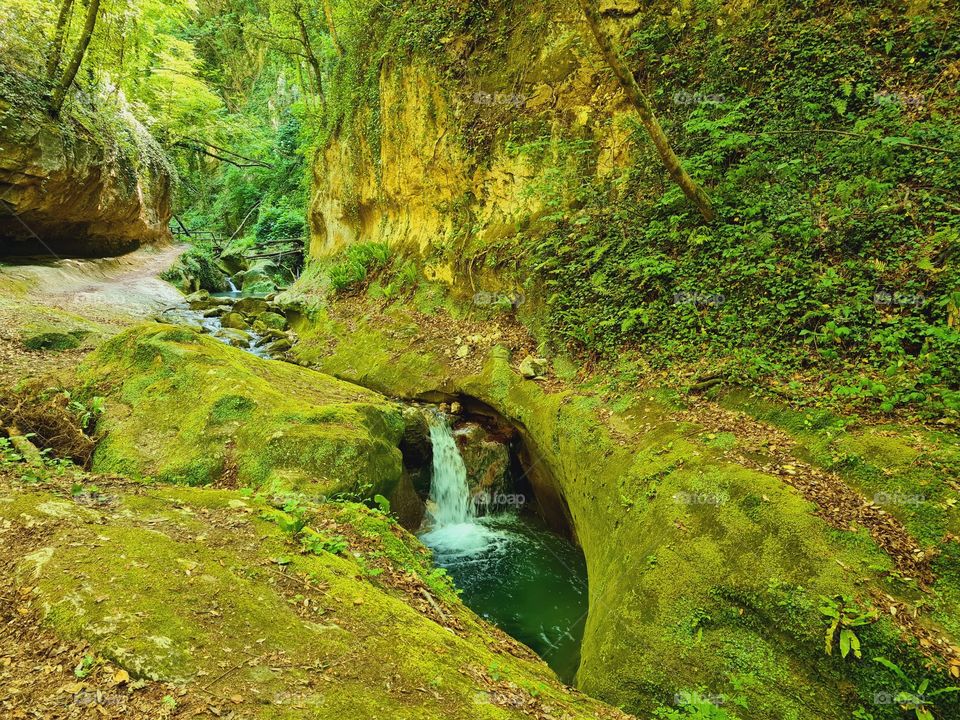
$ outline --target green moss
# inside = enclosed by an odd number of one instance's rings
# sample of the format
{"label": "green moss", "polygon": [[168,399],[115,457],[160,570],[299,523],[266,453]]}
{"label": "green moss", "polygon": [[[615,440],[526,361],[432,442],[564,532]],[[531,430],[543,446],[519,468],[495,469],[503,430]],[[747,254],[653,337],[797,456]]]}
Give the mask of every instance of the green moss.
{"label": "green moss", "polygon": [[100,471],[121,472],[136,476],[153,476],[167,481],[194,485],[215,482],[226,472],[235,470],[239,483],[278,490],[291,489],[320,495],[364,486],[388,495],[400,480],[402,469],[398,446],[403,424],[397,408],[383,397],[315,372],[282,363],[261,360],[185,329],[149,324],[126,332],[102,346],[86,363],[80,375],[84,380],[103,387],[108,395],[107,412],[100,426],[107,436],[95,452],[94,467]]}
{"label": "green moss", "polygon": [[83,335],[79,337],[75,336],[77,335],[58,332],[44,332],[29,335],[23,339],[23,343],[26,348],[32,350],[36,350],[61,351],[78,348]]}
{"label": "green moss", "polygon": [[[675,394],[647,393],[609,412],[600,397],[567,391],[546,392],[539,383],[522,380],[511,368],[504,353],[495,351],[479,375],[463,375],[444,363],[398,310],[375,317],[359,317],[348,332],[324,315],[316,325],[299,328],[311,349],[331,348],[314,359],[344,378],[397,394],[463,393],[485,402],[520,427],[529,452],[546,471],[546,485],[535,490],[563,496],[586,556],[590,582],[590,608],[577,683],[585,691],[642,714],[670,701],[676,692],[701,687],[744,703],[737,714],[744,718],[848,718],[851,702],[870,703],[872,689],[884,680],[869,663],[844,662],[823,653],[823,623],[816,607],[820,595],[845,594],[866,599],[871,587],[910,601],[913,591],[884,579],[892,563],[865,531],[835,531],[814,515],[814,508],[776,477],[740,466],[723,456],[737,441],[732,433],[713,434],[693,424],[675,422],[673,412],[682,406]],[[919,656],[899,639],[894,628],[871,628],[865,635],[864,653],[882,652],[905,666],[919,667]],[[395,371],[423,363],[429,371],[415,375]],[[819,427],[833,428],[836,418],[816,418]],[[390,362],[364,362],[370,353]],[[944,600],[939,613],[957,607]],[[908,453],[892,454],[899,462],[910,458]]]}
{"label": "green moss", "polygon": [[[238,714],[256,718],[401,718],[411,720],[457,717],[496,720],[528,717],[524,709],[542,704],[560,716],[574,718],[616,717],[610,708],[564,689],[541,661],[517,658],[489,626],[462,606],[453,592],[434,596],[458,630],[454,633],[417,611],[423,600],[364,575],[357,555],[379,552],[379,559],[398,573],[427,568],[426,550],[384,517],[359,506],[307,505],[306,511],[353,544],[346,553],[303,552],[277,524],[259,517],[267,509],[260,501],[234,492],[158,486],[127,495],[121,488],[110,489],[116,505],[107,513],[88,509],[44,491],[0,489],[0,520],[44,527],[44,546],[19,557],[18,581],[43,609],[47,626],[65,642],[89,641],[92,652],[111,659],[135,676],[183,684],[188,692],[201,688],[214,704],[239,693]],[[492,679],[487,668],[496,668],[501,685]]]}

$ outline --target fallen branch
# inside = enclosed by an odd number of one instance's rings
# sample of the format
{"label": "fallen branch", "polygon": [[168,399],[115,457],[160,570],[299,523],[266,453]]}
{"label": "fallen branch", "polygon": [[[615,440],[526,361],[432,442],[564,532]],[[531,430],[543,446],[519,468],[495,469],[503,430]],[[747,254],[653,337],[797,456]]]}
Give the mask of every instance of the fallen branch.
{"label": "fallen branch", "polygon": [[204,148],[186,143],[178,142],[175,146],[191,150],[229,164],[239,168],[258,167],[269,169],[273,169],[273,166],[259,161],[252,161],[248,163],[241,163],[209,151]]}

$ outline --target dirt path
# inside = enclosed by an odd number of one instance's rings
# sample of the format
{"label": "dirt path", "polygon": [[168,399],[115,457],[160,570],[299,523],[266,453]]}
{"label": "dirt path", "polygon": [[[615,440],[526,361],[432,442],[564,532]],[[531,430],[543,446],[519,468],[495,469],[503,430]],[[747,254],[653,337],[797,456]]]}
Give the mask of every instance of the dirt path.
{"label": "dirt path", "polygon": [[28,289],[22,300],[26,303],[51,307],[74,313],[90,320],[112,324],[123,324],[149,316],[163,308],[182,304],[183,297],[174,287],[158,278],[159,274],[169,267],[184,250],[182,245],[157,248],[142,248],[129,254],[115,258],[95,259],[69,259],[33,262],[29,259],[0,267],[0,278],[25,285]]}
{"label": "dirt path", "polygon": [[158,275],[170,266],[183,251],[183,246],[166,246],[161,248],[146,247],[117,258],[82,259],[7,258],[0,261],[0,383],[16,382],[27,377],[50,374],[74,367],[89,350],[81,349],[62,352],[33,352],[25,348],[20,340],[21,329],[43,315],[47,309],[68,313],[101,328],[105,334],[111,334],[131,324],[150,318],[165,309],[184,305],[183,296],[171,285],[159,279]]}

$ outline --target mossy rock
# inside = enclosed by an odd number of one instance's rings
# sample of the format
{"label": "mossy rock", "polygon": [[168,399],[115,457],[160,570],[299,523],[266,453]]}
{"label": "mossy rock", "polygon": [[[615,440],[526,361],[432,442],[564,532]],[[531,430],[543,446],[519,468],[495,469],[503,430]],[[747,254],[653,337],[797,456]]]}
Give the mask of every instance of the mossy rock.
{"label": "mossy rock", "polygon": [[397,406],[376,393],[297,366],[264,360],[191,331],[173,326],[153,324],[134,327],[101,346],[81,369],[81,378],[103,388],[109,400],[101,428],[105,435],[94,454],[94,469],[194,485],[228,481],[278,492],[294,490],[315,495],[362,490],[389,496],[402,477],[400,445],[404,424]]}
{"label": "mossy rock", "polygon": [[270,312],[264,312],[257,316],[254,323],[254,328],[260,328],[260,331],[271,329],[274,330],[285,330],[288,324],[286,318],[278,313]]}
{"label": "mossy rock", "polygon": [[61,351],[79,348],[85,333],[66,333],[53,331],[51,332],[43,332],[29,335],[23,338],[22,343],[28,349],[36,351]]}
{"label": "mossy rock", "polygon": [[224,314],[221,319],[221,326],[225,328],[244,331],[249,329],[249,324],[247,321],[245,316],[239,312],[234,311]]}
{"label": "mossy rock", "polygon": [[[774,475],[746,467],[726,456],[739,440],[731,433],[704,444],[699,427],[675,420],[676,406],[652,393],[642,401],[618,402],[614,411],[590,392],[548,390],[514,372],[507,353],[493,350],[482,372],[472,375],[444,360],[442,338],[427,339],[403,313],[390,311],[371,317],[357,317],[348,329],[323,311],[298,322],[294,354],[341,378],[399,397],[432,397],[461,394],[478,399],[518,426],[533,465],[528,477],[541,504],[552,507],[562,526],[565,512],[586,555],[590,585],[590,604],[576,685],[587,692],[642,716],[671,703],[676,694],[700,689],[737,705],[735,714],[743,720],[772,718],[847,720],[858,704],[869,708],[877,720],[898,717],[896,707],[872,707],[873,693],[891,690],[890,674],[868,659],[881,654],[896,661],[914,678],[925,675],[924,659],[887,618],[861,629],[865,660],[856,662],[823,653],[824,619],[817,610],[820,595],[846,594],[870,605],[872,593],[885,593],[909,605],[923,597],[914,585],[889,579],[894,564],[864,529],[834,530],[815,514],[816,508]],[[938,587],[934,601],[937,631],[953,629],[947,617],[959,615],[960,595]],[[956,699],[947,696],[945,707],[951,712]],[[950,682],[940,673],[937,684]]]}
{"label": "mossy rock", "polygon": [[447,580],[432,570],[428,553],[417,540],[380,514],[358,505],[305,505],[300,509],[307,521],[297,538],[283,529],[290,516],[258,499],[232,492],[192,488],[110,486],[103,489],[110,502],[101,507],[86,507],[82,497],[70,497],[67,480],[62,488],[0,487],[0,523],[23,539],[41,530],[43,542],[6,545],[13,562],[4,579],[19,590],[19,603],[38,607],[46,627],[64,643],[89,642],[91,657],[108,659],[148,686],[155,682],[172,683],[169,691],[183,707],[227,705],[239,717],[263,719],[396,718],[403,720],[440,720],[453,717],[486,720],[537,717],[625,720],[623,713],[563,687],[542,661],[465,608]]}

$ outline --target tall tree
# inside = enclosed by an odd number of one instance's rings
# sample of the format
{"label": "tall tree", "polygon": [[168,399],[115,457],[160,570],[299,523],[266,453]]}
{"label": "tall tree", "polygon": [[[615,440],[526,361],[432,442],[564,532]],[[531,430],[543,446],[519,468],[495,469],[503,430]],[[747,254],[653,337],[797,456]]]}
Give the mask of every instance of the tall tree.
{"label": "tall tree", "polygon": [[335,23],[333,13],[333,9],[330,0],[323,0],[326,21],[333,46],[338,56],[343,56],[343,48],[340,42]]}
{"label": "tall tree", "polygon": [[606,61],[639,114],[641,121],[654,144],[670,176],[707,222],[715,220],[715,213],[710,198],[685,170],[672,148],[655,114],[649,99],[639,86],[634,75],[616,51],[609,36],[600,27],[601,19],[598,9],[592,0],[577,0]]}
{"label": "tall tree", "polygon": [[100,5],[100,0],[88,0],[86,20],[76,47],[71,59],[53,92],[51,100],[51,110],[54,115],[59,114],[68,91],[73,82],[82,63],[96,26]]}
{"label": "tall tree", "polygon": [[74,2],[74,0],[61,0],[61,3],[54,35],[49,55],[47,59],[46,72],[47,78],[49,82],[53,81],[60,66],[66,34],[68,29]]}
{"label": "tall tree", "polygon": [[313,71],[315,78],[317,93],[322,99],[323,95],[323,86],[322,73],[319,61],[314,50],[303,13],[303,8],[298,0],[294,0],[291,7],[291,11],[296,22],[297,28],[304,51],[304,54]]}

